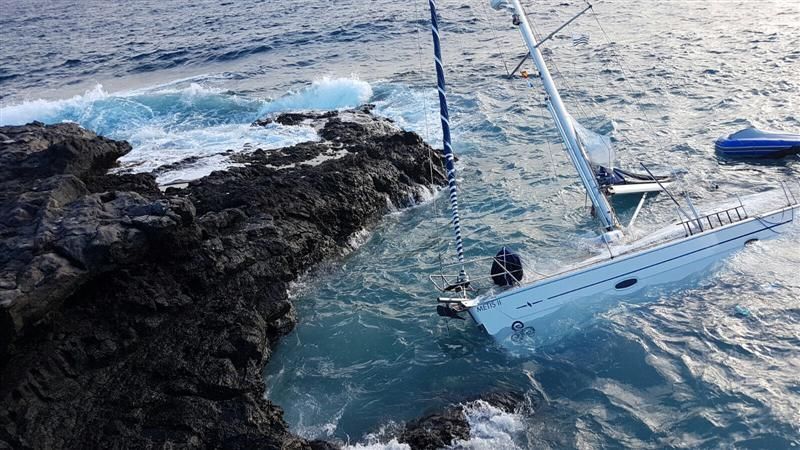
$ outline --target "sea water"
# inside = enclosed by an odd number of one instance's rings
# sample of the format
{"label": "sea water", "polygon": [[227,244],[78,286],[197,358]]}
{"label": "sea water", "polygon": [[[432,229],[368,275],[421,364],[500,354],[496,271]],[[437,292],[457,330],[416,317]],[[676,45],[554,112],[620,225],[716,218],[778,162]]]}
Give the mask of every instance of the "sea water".
{"label": "sea water", "polygon": [[[352,252],[299,279],[290,293],[298,309],[298,327],[278,345],[265,371],[268,398],[282,406],[293,431],[309,438],[337,438],[357,448],[406,448],[391,437],[404,421],[492,390],[517,392],[523,407],[511,414],[481,402],[465,403],[472,436],[454,445],[460,448],[718,448],[790,448],[800,443],[800,335],[798,230],[777,240],[757,243],[686,282],[587,310],[576,308],[560,324],[560,338],[545,346],[518,353],[497,345],[469,321],[442,320],[435,313],[435,293],[427,279],[452,252],[446,199],[439,195],[415,207],[390,214],[381,225],[354,238]],[[122,159],[119,171],[150,171],[166,164],[183,163],[157,173],[162,183],[198,177],[231,164],[228,153],[275,148],[319,138],[312,128],[301,126],[249,126],[263,115],[298,109],[339,109],[373,102],[376,111],[439,146],[441,138],[425,1],[190,2],[128,2],[109,10],[103,2],[0,1],[0,124],[73,121],[106,135],[131,142],[134,151]],[[749,125],[800,132],[800,7],[795,2],[651,1],[632,3],[619,0],[595,4],[598,21],[590,13],[545,45],[567,106],[586,127],[611,136],[624,167],[637,169],[638,160],[659,171],[687,171],[680,186],[704,206],[781,180],[797,184],[797,159],[742,165],[714,157],[713,139]],[[503,244],[518,250],[535,269],[547,272],[588,255],[597,226],[587,214],[585,198],[543,107],[543,94],[520,79],[507,80],[506,73],[525,53],[509,17],[476,0],[441,0],[439,6],[461,192],[462,218],[468,256],[492,256]],[[549,33],[584,7],[580,2],[545,1],[525,2],[540,34]],[[656,197],[638,221],[642,231],[676,217],[668,198]],[[590,35],[590,45],[573,47],[572,32]]]}

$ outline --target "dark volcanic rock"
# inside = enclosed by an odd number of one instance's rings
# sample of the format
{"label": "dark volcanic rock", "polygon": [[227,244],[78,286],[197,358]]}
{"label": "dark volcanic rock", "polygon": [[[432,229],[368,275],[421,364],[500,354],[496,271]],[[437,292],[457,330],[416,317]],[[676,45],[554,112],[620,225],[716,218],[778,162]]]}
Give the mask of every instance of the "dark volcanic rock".
{"label": "dark volcanic rock", "polygon": [[24,183],[56,175],[73,175],[79,178],[94,174],[103,174],[115,164],[118,158],[128,153],[132,149],[128,143],[115,141],[101,137],[74,124],[61,124],[47,127],[40,123],[35,122],[26,126],[14,127],[3,127],[2,134],[8,137],[0,143],[3,147],[0,153],[0,179],[7,183]]}
{"label": "dark volcanic rock", "polygon": [[295,325],[294,313],[285,291],[290,281],[324,259],[340,254],[352,234],[377,222],[393,203],[399,206],[415,201],[429,177],[430,148],[417,136],[362,111],[280,118],[288,123],[312,119],[325,142],[302,144],[273,153],[259,152],[238,159],[244,165],[191,182],[186,189],[159,190],[150,174],[107,175],[106,171],[130,146],[105,139],[73,125],[2,127],[0,133],[10,138],[0,144],[0,218],[0,448],[124,448],[157,447],[232,448],[327,448],[330,443],[305,441],[288,432],[280,408],[264,398],[262,372],[272,346]]}
{"label": "dark volcanic rock", "polygon": [[[265,126],[271,123],[278,123],[282,125],[298,125],[307,122],[309,123],[326,119],[336,116],[339,113],[332,111],[327,111],[323,112],[284,113],[276,117],[270,117],[258,120],[253,123],[254,126]],[[360,111],[365,112],[370,112],[374,105],[365,105],[360,108]]]}
{"label": "dark volcanic rock", "polygon": [[[467,402],[456,404],[439,411],[407,423],[405,427],[398,438],[399,442],[408,444],[412,450],[435,450],[451,446],[457,440],[467,440],[470,435],[470,426],[465,414],[464,405],[471,402]],[[514,412],[519,409],[524,402],[530,400],[517,393],[507,392],[497,392],[484,395],[472,402],[480,400],[506,412]]]}
{"label": "dark volcanic rock", "polygon": [[130,151],[129,144],[107,140],[72,124],[62,124],[50,127],[35,123],[26,127],[3,127],[3,132],[9,139],[0,148],[1,173],[0,190],[0,296],[0,362],[8,347],[25,325],[35,323],[53,310],[59,308],[64,300],[95,274],[106,272],[147,255],[147,242],[163,238],[177,228],[182,215],[193,214],[191,204],[181,199],[152,201],[135,192],[92,194],[84,182],[89,178],[95,178],[113,165],[118,157]]}
{"label": "dark volcanic rock", "polygon": [[469,438],[470,427],[462,406],[458,405],[449,407],[438,413],[433,413],[408,423],[399,438],[399,442],[408,444],[412,449],[433,450],[444,448],[451,445],[456,440],[465,440]]}

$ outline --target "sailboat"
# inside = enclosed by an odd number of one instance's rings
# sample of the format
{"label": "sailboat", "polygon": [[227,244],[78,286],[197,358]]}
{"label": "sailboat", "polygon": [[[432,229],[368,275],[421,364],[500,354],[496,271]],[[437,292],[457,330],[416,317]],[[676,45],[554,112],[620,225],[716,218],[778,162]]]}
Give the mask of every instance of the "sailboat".
{"label": "sailboat", "polygon": [[[429,0],[443,139],[443,150],[451,208],[457,261],[441,265],[440,273],[429,276],[440,293],[437,308],[439,315],[451,318],[463,318],[467,314],[488,333],[497,339],[517,341],[519,337],[536,336],[536,328],[547,323],[548,317],[568,305],[606,297],[629,297],[647,288],[684,279],[756,240],[773,238],[791,225],[800,206],[789,186],[781,182],[781,188],[742,198],[737,197],[710,213],[701,214],[686,195],[684,207],[659,177],[654,176],[646,166],[642,166],[649,176],[646,189],[641,190],[642,197],[627,227],[622,225],[609,201],[610,191],[598,179],[598,165],[589,155],[591,151],[580,127],[567,110],[542,54],[526,13],[519,0],[489,0],[495,10],[508,11],[527,48],[547,97],[547,108],[602,228],[597,240],[601,253],[551,274],[526,274],[520,257],[504,246],[496,256],[465,259],[458,203],[458,193],[435,0]],[[665,192],[676,207],[679,219],[656,231],[636,239],[628,235],[653,184]],[[488,273],[478,276],[470,272],[482,266],[490,266]]]}

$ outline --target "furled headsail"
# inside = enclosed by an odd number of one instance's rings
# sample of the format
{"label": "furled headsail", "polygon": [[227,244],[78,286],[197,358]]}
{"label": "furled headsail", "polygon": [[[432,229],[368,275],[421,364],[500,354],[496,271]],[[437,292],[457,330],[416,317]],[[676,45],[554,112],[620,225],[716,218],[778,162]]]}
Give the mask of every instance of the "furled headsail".
{"label": "furled headsail", "polygon": [[456,245],[456,249],[458,260],[462,265],[458,281],[465,284],[468,280],[464,267],[464,252],[459,213],[458,198],[458,188],[456,176],[455,160],[451,140],[449,113],[446,92],[446,86],[441,51],[436,4],[435,0],[429,0],[435,66],[437,78],[437,85],[440,109],[441,126],[443,137],[443,149],[452,215],[452,223]]}

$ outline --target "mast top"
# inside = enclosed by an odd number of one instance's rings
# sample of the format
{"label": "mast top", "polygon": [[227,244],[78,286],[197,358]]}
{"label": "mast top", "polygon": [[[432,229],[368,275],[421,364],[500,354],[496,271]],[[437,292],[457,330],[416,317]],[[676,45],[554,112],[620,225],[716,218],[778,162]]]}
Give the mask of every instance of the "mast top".
{"label": "mast top", "polygon": [[573,118],[568,112],[541,53],[526,13],[519,0],[490,0],[491,7],[497,10],[510,8],[513,12],[513,23],[518,27],[538,72],[547,96],[548,108],[565,145],[566,149],[575,168],[593,205],[594,210],[606,231],[620,230],[620,224],[605,194],[601,191],[593,168],[578,136]]}

